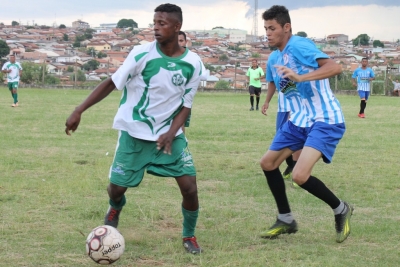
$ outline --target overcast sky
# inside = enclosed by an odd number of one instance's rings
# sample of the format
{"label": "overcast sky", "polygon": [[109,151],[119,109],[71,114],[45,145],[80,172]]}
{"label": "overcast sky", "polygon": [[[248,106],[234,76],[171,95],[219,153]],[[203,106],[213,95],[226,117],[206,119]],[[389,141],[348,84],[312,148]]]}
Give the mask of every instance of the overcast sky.
{"label": "overcast sky", "polygon": [[[400,39],[400,0],[365,0],[361,1],[351,0],[305,0],[301,1],[287,0],[281,0],[276,4],[284,5],[289,9],[294,33],[305,31],[309,37],[323,38],[327,35],[342,33],[348,35],[351,40],[359,34],[365,33],[376,40],[389,41]],[[0,22],[10,25],[13,20],[26,24],[48,25],[61,24],[71,26],[73,21],[80,19],[89,23],[91,27],[95,27],[102,23],[116,23],[123,18],[132,19],[138,23],[140,27],[146,27],[153,21],[154,8],[161,4],[166,2],[150,0],[128,0],[108,1],[102,0],[94,1],[72,0],[62,1],[50,0],[9,0],[1,2],[0,9]],[[169,2],[179,5],[182,9],[184,20],[182,30],[202,29],[210,29],[217,26],[247,30],[248,34],[252,33],[254,8],[254,1],[232,0],[213,0],[189,1],[178,0]],[[258,7],[258,35],[264,34],[263,23],[261,13],[272,5],[271,1],[259,0]]]}

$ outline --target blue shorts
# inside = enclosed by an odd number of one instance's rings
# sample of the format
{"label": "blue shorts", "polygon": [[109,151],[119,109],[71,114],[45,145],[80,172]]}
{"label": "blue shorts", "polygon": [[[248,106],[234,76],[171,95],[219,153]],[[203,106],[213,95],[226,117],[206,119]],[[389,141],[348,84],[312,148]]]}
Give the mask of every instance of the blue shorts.
{"label": "blue shorts", "polygon": [[368,100],[370,93],[370,91],[364,91],[358,90],[358,92],[360,99],[365,98],[363,99]]}
{"label": "blue shorts", "polygon": [[293,151],[297,151],[301,149],[305,146],[314,148],[322,153],[322,158],[325,163],[330,163],[334,154],[337,145],[344,134],[345,130],[345,123],[335,124],[329,124],[322,122],[316,122],[310,127],[303,128],[295,125],[290,121],[287,121],[277,132],[270,146],[269,150],[275,151],[279,151],[285,148],[288,148]]}
{"label": "blue shorts", "polygon": [[276,123],[276,132],[278,132],[278,131],[283,124],[288,121],[290,114],[290,112],[277,112]]}

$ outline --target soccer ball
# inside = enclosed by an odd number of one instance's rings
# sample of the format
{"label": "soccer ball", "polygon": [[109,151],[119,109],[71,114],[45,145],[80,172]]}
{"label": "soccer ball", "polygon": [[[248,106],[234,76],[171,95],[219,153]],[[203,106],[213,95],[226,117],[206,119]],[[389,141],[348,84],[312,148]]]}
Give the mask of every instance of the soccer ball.
{"label": "soccer ball", "polygon": [[106,265],[111,264],[119,259],[123,253],[125,248],[125,242],[123,237],[117,229],[111,226],[103,225],[104,226],[99,226],[93,229],[86,239],[86,252],[89,257],[94,261],[99,264]]}

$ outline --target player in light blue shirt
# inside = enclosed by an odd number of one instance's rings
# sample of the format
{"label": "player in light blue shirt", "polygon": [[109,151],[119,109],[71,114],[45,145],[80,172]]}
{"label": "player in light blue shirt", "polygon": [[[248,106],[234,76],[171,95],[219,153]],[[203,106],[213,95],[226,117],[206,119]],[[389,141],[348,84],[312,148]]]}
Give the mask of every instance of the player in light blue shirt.
{"label": "player in light blue shirt", "polygon": [[325,54],[318,50],[312,41],[298,36],[292,36],[291,22],[288,10],[283,6],[274,5],[263,13],[264,25],[270,46],[278,48],[270,57],[270,61],[266,79],[268,83],[268,89],[266,102],[262,107],[262,113],[266,115],[268,105],[268,101],[277,89],[284,94],[290,104],[291,115],[288,121],[277,132],[268,150],[261,159],[260,163],[277,206],[278,216],[274,225],[260,235],[264,238],[275,238],[281,234],[298,232],[297,224],[291,211],[285,189],[285,184],[279,169],[280,164],[295,151],[303,149],[292,173],[293,180],[301,187],[330,206],[335,218],[336,242],[343,242],[350,233],[350,219],[353,210],[352,206],[341,200],[320,180],[311,174],[314,165],[322,158],[325,163],[330,163],[338,143],[345,131],[344,117],[339,103],[331,91],[328,78],[342,73],[341,67]]}
{"label": "player in light blue shirt", "polygon": [[368,58],[363,58],[361,62],[361,67],[357,68],[354,72],[352,76],[353,80],[353,86],[357,86],[357,90],[360,98],[361,99],[360,106],[360,111],[358,115],[358,117],[362,118],[366,118],[364,113],[369,96],[370,92],[370,82],[375,79],[375,75],[373,70],[372,69],[368,67]]}

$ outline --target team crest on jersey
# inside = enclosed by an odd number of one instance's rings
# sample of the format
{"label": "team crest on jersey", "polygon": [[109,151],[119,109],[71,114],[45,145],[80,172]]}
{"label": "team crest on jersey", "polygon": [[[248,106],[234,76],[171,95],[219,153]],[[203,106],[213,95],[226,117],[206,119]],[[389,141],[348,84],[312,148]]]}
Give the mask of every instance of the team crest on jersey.
{"label": "team crest on jersey", "polygon": [[177,73],[178,74],[174,74],[172,78],[172,83],[176,86],[181,86],[184,82],[184,78],[181,74]]}

